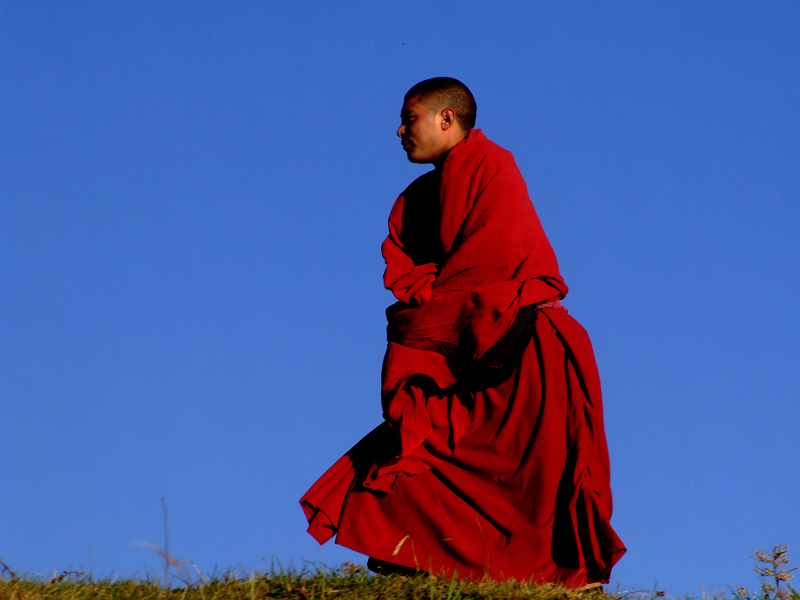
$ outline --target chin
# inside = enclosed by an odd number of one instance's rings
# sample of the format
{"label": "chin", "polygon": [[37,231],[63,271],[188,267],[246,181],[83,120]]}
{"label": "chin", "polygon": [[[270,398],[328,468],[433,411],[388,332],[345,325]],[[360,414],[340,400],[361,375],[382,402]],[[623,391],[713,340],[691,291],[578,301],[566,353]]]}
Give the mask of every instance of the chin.
{"label": "chin", "polygon": [[407,153],[407,157],[410,162],[417,164],[422,164],[426,163],[431,162],[431,160],[426,158],[413,155],[411,153]]}

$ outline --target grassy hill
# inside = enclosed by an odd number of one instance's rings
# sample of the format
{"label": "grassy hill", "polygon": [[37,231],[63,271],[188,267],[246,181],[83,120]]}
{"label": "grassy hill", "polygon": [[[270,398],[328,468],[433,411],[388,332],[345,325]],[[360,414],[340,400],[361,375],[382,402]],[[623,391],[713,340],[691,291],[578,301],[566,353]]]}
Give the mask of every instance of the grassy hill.
{"label": "grassy hill", "polygon": [[[363,566],[346,563],[338,569],[295,572],[254,573],[244,576],[234,571],[210,579],[199,574],[194,582],[181,563],[164,553],[166,559],[164,580],[95,580],[81,572],[64,572],[47,580],[20,576],[0,560],[0,600],[247,600],[266,599],[289,600],[574,600],[654,600],[667,597],[661,591],[608,594],[600,588],[578,591],[554,585],[537,585],[514,581],[500,582],[490,581],[472,582],[455,578],[449,579],[428,574],[376,576],[369,574]],[[776,545],[771,552],[756,551],[754,558],[758,561],[755,571],[763,578],[757,594],[739,587],[731,600],[800,600],[800,593],[789,586],[795,567],[788,567],[787,546]],[[179,582],[180,586],[164,587],[163,581]],[[181,572],[170,578],[170,566]],[[723,600],[706,596],[703,600]]]}
{"label": "grassy hill", "polygon": [[513,600],[610,600],[599,588],[580,592],[557,586],[540,586],[517,582],[474,582],[423,575],[410,577],[398,575],[376,576],[367,573],[358,565],[346,565],[341,569],[333,572],[254,574],[248,577],[225,576],[167,589],[158,581],[135,580],[115,581],[93,581],[73,573],[66,573],[46,581],[8,576],[0,580],[0,600],[123,600],[244,600],[267,599],[306,600]]}

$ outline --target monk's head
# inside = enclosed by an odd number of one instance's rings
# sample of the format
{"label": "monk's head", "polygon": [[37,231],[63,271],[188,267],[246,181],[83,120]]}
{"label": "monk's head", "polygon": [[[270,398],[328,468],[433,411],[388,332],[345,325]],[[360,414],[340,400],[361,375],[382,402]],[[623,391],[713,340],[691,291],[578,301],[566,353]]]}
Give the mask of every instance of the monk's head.
{"label": "monk's head", "polygon": [[437,77],[417,83],[406,93],[401,114],[401,124],[397,132],[410,161],[417,163],[432,163],[444,155],[449,149],[462,140],[475,125],[476,111],[476,104],[473,96],[467,87],[458,80],[447,77]]}

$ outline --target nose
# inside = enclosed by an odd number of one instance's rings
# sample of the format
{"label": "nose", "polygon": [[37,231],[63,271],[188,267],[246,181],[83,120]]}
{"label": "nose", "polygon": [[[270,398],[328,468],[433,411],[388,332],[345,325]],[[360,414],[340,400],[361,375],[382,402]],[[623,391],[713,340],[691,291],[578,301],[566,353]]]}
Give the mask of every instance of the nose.
{"label": "nose", "polygon": [[403,124],[401,124],[398,129],[397,131],[397,135],[398,137],[402,137],[405,131],[405,125]]}

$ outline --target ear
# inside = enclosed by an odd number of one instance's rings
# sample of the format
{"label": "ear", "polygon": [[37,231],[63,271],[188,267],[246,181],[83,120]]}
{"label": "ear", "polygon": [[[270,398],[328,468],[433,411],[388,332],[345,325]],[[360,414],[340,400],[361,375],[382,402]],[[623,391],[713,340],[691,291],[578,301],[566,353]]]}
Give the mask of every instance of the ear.
{"label": "ear", "polygon": [[444,108],[440,113],[440,118],[441,128],[444,132],[453,126],[456,125],[455,113],[452,108]]}

